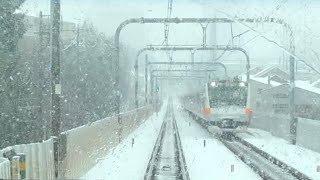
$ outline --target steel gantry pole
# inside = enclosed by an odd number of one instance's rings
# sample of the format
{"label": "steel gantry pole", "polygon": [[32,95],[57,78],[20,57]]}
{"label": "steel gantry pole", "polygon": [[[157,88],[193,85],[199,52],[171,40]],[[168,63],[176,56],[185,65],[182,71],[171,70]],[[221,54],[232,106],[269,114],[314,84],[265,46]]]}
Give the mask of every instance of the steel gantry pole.
{"label": "steel gantry pole", "polygon": [[162,79],[177,79],[181,78],[186,79],[203,79],[207,78],[205,76],[201,76],[197,75],[198,76],[192,75],[176,75],[172,76],[168,75],[161,75],[155,76],[157,75],[154,75],[150,76],[150,81],[151,87],[150,91],[151,95],[152,98],[150,99],[153,99],[154,87],[155,78]]}
{"label": "steel gantry pole", "polygon": [[[116,111],[118,118],[118,123],[121,124],[120,107],[120,73],[119,69],[120,65],[120,34],[123,28],[130,24],[138,23],[143,24],[153,24],[174,23],[178,24],[183,23],[193,23],[191,24],[200,23],[235,23],[235,21],[230,19],[231,18],[132,18],[122,22],[117,28],[115,34],[115,45],[116,51],[114,69],[113,67],[115,74],[115,81],[114,86],[117,93],[116,94]],[[268,23],[276,23],[288,27],[290,26],[281,19],[275,18],[240,18],[236,20],[238,22],[257,23],[261,22]],[[292,31],[291,27],[289,29]]]}
{"label": "steel gantry pole", "polygon": [[[164,77],[177,78],[182,77],[187,78],[191,78],[191,77],[199,79],[203,79],[207,80],[206,78],[208,74],[207,73],[207,72],[211,72],[212,73],[216,71],[215,69],[201,70],[163,70],[155,69],[150,72],[150,79],[151,91],[150,89],[151,95],[151,99],[153,99],[154,85],[154,78],[157,77]],[[188,75],[184,74],[180,75],[161,75],[154,75],[154,73],[158,73],[159,72],[201,72],[205,73],[205,76],[194,75]]]}
{"label": "steel gantry pole", "polygon": [[[194,62],[196,63],[188,62],[149,62],[147,61],[145,65],[145,77],[148,77],[148,67],[152,65],[180,65],[178,66],[185,65],[189,65],[193,66],[198,65],[205,65],[216,66],[220,66],[224,69],[225,75],[226,78],[227,76],[227,70],[226,66],[222,63],[218,62]],[[145,79],[145,88],[149,87],[148,86],[148,79],[149,78]],[[150,86],[150,88],[151,89],[152,84],[151,83],[151,77],[149,82]],[[185,70],[188,71],[193,71],[193,69],[189,69],[191,70]],[[152,93],[152,91],[150,89],[150,93],[151,95]],[[144,100],[147,101],[147,99]],[[150,73],[151,75],[151,70]]]}
{"label": "steel gantry pole", "polygon": [[[149,103],[147,101],[148,88],[147,84],[146,82],[145,84],[145,104]],[[145,66],[145,83],[146,81],[147,83],[148,77],[147,66]],[[146,53],[145,58],[145,65],[149,64],[148,63],[148,56]]]}
{"label": "steel gantry pole", "polygon": [[[171,65],[169,66],[176,65],[180,66],[183,65],[187,65],[194,66],[199,65],[216,66],[220,66],[224,69],[225,75],[226,78],[227,76],[227,68],[223,63],[219,62],[193,62],[195,63],[189,62],[148,62],[145,66],[145,67],[147,74],[144,76],[148,76],[148,67],[152,65]],[[150,79],[150,88],[151,86],[151,77]],[[150,91],[151,96],[152,95],[152,91]],[[146,84],[148,84],[147,80],[145,83]],[[191,71],[192,71],[192,69],[188,70]],[[151,70],[150,73],[151,75]]]}
{"label": "steel gantry pole", "polygon": [[[291,54],[290,56],[290,80],[289,97],[289,101],[290,127],[290,134],[291,144],[296,144],[296,138],[297,124],[297,120],[295,117],[295,99],[294,101],[295,93],[295,60],[293,56]],[[295,49],[293,39],[293,32],[294,31],[290,30],[290,53],[293,54],[294,54]]]}
{"label": "steel gantry pole", "polygon": [[[250,65],[250,61],[248,53],[242,48],[237,46],[231,46],[215,45],[211,45],[209,46],[203,47],[195,46],[197,47],[179,46],[174,46],[170,47],[166,46],[162,47],[154,47],[152,46],[139,50],[136,56],[134,68],[135,68],[135,104],[137,109],[139,107],[138,100],[138,82],[139,62],[139,57],[143,52],[150,51],[189,51],[193,54],[197,51],[210,51],[214,50],[233,51],[238,51],[242,52],[245,55],[247,63],[246,69],[247,67],[247,81],[249,84],[250,76],[249,78]],[[179,63],[177,62],[171,62],[174,63]]]}
{"label": "steel gantry pole", "polygon": [[[201,66],[199,65],[214,66],[219,66],[223,68],[224,70],[224,74],[227,78],[228,75],[227,68],[223,63],[219,62],[193,62],[195,63],[189,62],[147,62],[146,66],[145,67],[147,70],[149,66],[154,65],[171,65],[169,66],[175,65],[179,66],[183,65],[188,66],[186,65],[194,66],[198,65]],[[187,70],[190,71],[195,71],[197,70],[189,69],[191,70]]]}
{"label": "steel gantry pole", "polygon": [[214,69],[195,69],[187,70],[177,69],[179,70],[173,69],[164,69],[158,70],[160,69],[155,69],[151,71],[151,75],[152,74],[160,72],[212,72],[210,73],[217,71]]}

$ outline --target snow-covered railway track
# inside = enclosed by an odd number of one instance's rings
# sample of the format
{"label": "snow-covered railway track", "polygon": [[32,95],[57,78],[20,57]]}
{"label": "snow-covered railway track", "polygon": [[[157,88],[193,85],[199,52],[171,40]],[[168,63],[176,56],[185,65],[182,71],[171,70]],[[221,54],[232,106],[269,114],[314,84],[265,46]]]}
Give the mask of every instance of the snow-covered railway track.
{"label": "snow-covered railway track", "polygon": [[151,156],[144,178],[146,180],[174,179],[184,180],[188,180],[189,178],[181,144],[178,130],[173,112],[172,101],[169,101],[167,111],[158,137]]}
{"label": "snow-covered railway track", "polygon": [[[244,140],[239,137],[232,135],[231,139],[225,139],[220,136],[216,136],[218,140],[219,140],[232,152],[237,156],[246,164],[264,179],[269,180],[275,180],[279,179],[288,180],[311,180],[311,178],[300,172],[296,169],[292,167],[258,148]],[[199,119],[202,118],[193,113],[188,110],[186,110],[196,121],[210,133],[206,124],[200,123]]]}
{"label": "snow-covered railway track", "polygon": [[286,180],[308,180],[311,179],[304,175],[293,168],[280,162],[280,161],[273,157],[269,158],[264,156],[249,145],[243,142],[236,137],[231,140],[227,140],[219,138],[222,143],[231,151],[241,159],[245,163],[264,179],[273,180],[281,179]]}

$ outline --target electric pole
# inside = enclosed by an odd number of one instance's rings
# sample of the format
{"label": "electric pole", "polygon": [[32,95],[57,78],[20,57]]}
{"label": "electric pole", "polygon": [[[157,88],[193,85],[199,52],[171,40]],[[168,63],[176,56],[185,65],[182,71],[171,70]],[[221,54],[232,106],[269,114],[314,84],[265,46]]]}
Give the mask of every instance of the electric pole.
{"label": "electric pole", "polygon": [[40,88],[39,97],[39,121],[44,123],[43,134],[43,140],[46,140],[47,136],[47,123],[45,118],[44,117],[44,105],[43,107],[44,101],[44,94],[43,96],[44,88],[44,82],[45,82],[44,78],[44,74],[43,69],[44,71],[43,54],[43,16],[42,11],[40,11],[39,16],[39,43],[38,54],[39,72],[39,90]]}
{"label": "electric pole", "polygon": [[50,39],[51,49],[50,48],[51,63],[52,95],[52,130],[51,134],[54,136],[58,137],[60,133],[61,119],[61,106],[60,102],[61,96],[61,91],[60,72],[61,68],[60,67],[60,0],[51,0],[51,19],[50,17],[51,25],[51,29],[50,27],[51,32],[50,35],[51,35]]}
{"label": "electric pole", "polygon": [[48,44],[47,40],[49,39],[50,34],[48,24],[50,17],[50,15],[44,15],[41,10],[39,13],[39,24],[38,31],[34,33],[38,35],[38,36],[37,59],[38,70],[38,74],[39,84],[38,82],[39,89],[38,93],[39,103],[39,112],[38,116],[39,122],[43,123],[43,135],[42,139],[45,140],[50,136],[51,124],[51,110],[52,106],[51,101],[51,88],[49,79],[51,78],[50,72],[47,71],[47,67],[49,67],[50,61],[50,59],[45,57],[46,51]]}

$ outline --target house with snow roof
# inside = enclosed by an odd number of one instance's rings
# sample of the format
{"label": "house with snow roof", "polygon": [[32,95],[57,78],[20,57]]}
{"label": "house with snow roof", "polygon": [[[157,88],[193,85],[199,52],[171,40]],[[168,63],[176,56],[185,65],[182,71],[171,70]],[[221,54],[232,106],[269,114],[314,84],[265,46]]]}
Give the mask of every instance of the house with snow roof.
{"label": "house with snow roof", "polygon": [[[288,79],[289,75],[276,66],[272,66],[264,69],[256,74],[251,76],[250,81],[250,104],[253,112],[253,116],[251,126],[257,128],[263,129],[270,132],[274,135],[282,138],[289,139],[290,133],[289,98],[289,91],[290,87]],[[314,86],[319,86],[320,80],[311,84],[307,81],[296,80],[295,83],[295,117],[310,119],[320,120],[320,112],[317,110],[320,109],[320,89]]]}

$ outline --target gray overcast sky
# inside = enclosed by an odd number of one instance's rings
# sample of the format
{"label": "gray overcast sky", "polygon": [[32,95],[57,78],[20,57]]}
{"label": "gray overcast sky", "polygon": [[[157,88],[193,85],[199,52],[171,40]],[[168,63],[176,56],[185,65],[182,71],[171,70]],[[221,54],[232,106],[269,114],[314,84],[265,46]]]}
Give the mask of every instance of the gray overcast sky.
{"label": "gray overcast sky", "polygon": [[[320,30],[319,1],[313,0],[296,0],[292,1],[280,0],[226,0],[222,1],[215,0],[181,1],[174,1],[172,17],[223,17],[224,15],[214,12],[214,8],[218,8],[231,14],[240,17],[262,17],[273,16],[283,18],[294,27],[296,40],[296,44],[299,44],[300,51],[312,47],[317,50],[318,45],[320,45],[319,30]],[[109,36],[113,35],[118,25],[126,19],[133,17],[166,17],[167,5],[167,0],[155,2],[151,0],[128,1],[122,0],[118,1],[100,0],[61,0],[62,15],[64,21],[81,22],[85,20],[89,20],[102,32]],[[150,27],[149,26],[139,27],[131,25],[122,33],[122,39],[126,41],[131,46],[136,46],[154,43],[155,42],[159,44],[163,39],[163,25]],[[258,38],[244,47],[252,50],[250,53],[254,58],[269,57],[275,61],[279,59],[280,53],[278,49]],[[190,43],[198,42],[201,37],[201,31],[198,26],[194,27],[182,27],[188,29],[188,32],[181,31],[180,26],[176,28],[172,28],[170,33],[171,41],[178,44],[183,42]],[[37,15],[41,9],[45,14],[49,14],[49,10],[50,0],[26,0],[23,10],[27,11],[31,15]],[[264,31],[267,35],[278,41],[282,41],[279,34],[280,30],[277,26],[266,27],[259,25],[255,25],[260,31]],[[227,44],[231,33],[225,29],[230,27],[221,27],[217,29],[218,34],[219,44]],[[250,40],[254,35],[250,34],[242,38],[242,42],[246,40]],[[240,28],[234,33],[236,34],[246,29]],[[275,32],[279,33],[275,36]]]}

